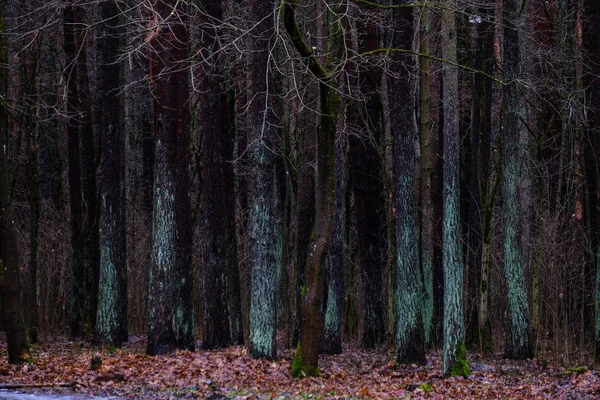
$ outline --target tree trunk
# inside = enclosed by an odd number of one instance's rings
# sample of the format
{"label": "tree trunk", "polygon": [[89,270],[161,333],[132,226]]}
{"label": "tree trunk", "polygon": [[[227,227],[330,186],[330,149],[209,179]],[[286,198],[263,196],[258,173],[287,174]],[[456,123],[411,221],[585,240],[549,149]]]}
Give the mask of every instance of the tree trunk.
{"label": "tree trunk", "polygon": [[277,148],[277,120],[274,97],[275,91],[273,75],[270,69],[270,54],[273,44],[274,27],[273,10],[276,4],[271,0],[251,0],[252,19],[257,22],[255,34],[252,70],[252,89],[254,96],[252,103],[252,136],[250,152],[252,181],[249,185],[249,197],[250,219],[249,224],[251,256],[250,354],[254,357],[274,358],[276,354],[275,342],[277,313],[276,300],[277,284],[276,279],[280,257],[275,244],[279,241],[276,236],[280,231],[275,226],[275,217],[276,213],[275,160],[274,153]]}
{"label": "tree trunk", "polygon": [[99,244],[99,213],[97,193],[96,154],[96,142],[94,131],[87,56],[87,38],[89,34],[85,27],[85,18],[86,10],[85,6],[74,6],[74,30],[77,71],[77,96],[79,103],[79,110],[80,132],[79,137],[81,149],[81,158],[83,170],[82,181],[83,221],[83,235],[84,239],[83,252],[83,259],[85,274],[85,287],[84,331],[95,328],[97,310],[99,274],[100,249]]}
{"label": "tree trunk", "polygon": [[[443,112],[444,116],[443,125],[443,156],[444,160],[443,187],[443,257],[444,279],[444,340],[443,351],[444,355],[443,368],[445,375],[470,375],[465,358],[464,338],[463,285],[463,266],[462,251],[460,241],[460,213],[459,156],[460,142],[459,121],[458,70],[454,65],[446,64],[444,68],[443,81]],[[456,15],[454,11],[445,9],[442,13],[441,45],[443,58],[448,63],[456,63]],[[445,3],[452,9],[455,5],[452,0]]]}
{"label": "tree trunk", "polygon": [[202,83],[201,91],[204,95],[200,102],[202,142],[201,174],[202,178],[202,202],[203,262],[203,325],[202,348],[224,347],[243,343],[243,335],[241,323],[240,292],[235,229],[235,212],[234,173],[232,163],[235,131],[231,126],[232,117],[228,101],[228,96],[220,54],[218,31],[214,26],[214,21],[220,21],[224,17],[220,0],[205,2],[204,10],[208,16],[201,24],[201,40],[200,44],[204,62],[202,69],[207,74],[201,77]]}
{"label": "tree trunk", "polygon": [[600,176],[598,159],[600,152],[600,133],[598,129],[600,125],[600,79],[597,78],[600,74],[600,9],[594,0],[584,0],[584,25],[583,46],[588,58],[584,78],[586,89],[586,96],[589,100],[587,142],[589,146],[586,150],[588,161],[586,165],[586,174],[590,196],[590,215],[592,235],[592,242],[597,246],[596,255],[596,278],[594,294],[595,318],[594,340],[595,344],[595,361],[600,364],[600,228]]}
{"label": "tree trunk", "polygon": [[321,349],[325,354],[342,354],[342,336],[345,287],[347,226],[346,228],[347,212],[346,206],[348,179],[347,152],[347,132],[344,119],[338,123],[335,147],[336,170],[335,206],[331,248],[328,253],[328,264],[329,278],[327,283],[326,308],[323,339]]}
{"label": "tree trunk", "polygon": [[[319,79],[319,99],[320,117],[317,134],[316,212],[313,233],[308,249],[306,268],[306,283],[302,290],[301,319],[300,336],[292,367],[292,376],[318,376],[319,339],[322,325],[321,308],[324,292],[324,277],[326,256],[330,246],[333,228],[335,197],[335,138],[338,115],[339,101],[331,87],[332,81],[330,73],[323,66],[314,55],[304,40],[296,21],[295,12],[296,0],[284,4],[284,24],[293,44],[313,75]],[[339,37],[340,21],[333,24],[333,41],[329,43],[328,50],[333,50],[336,55],[340,48],[338,41]]]}
{"label": "tree trunk", "polygon": [[[393,78],[388,80],[388,97],[390,101],[390,122],[393,141],[394,200],[396,211],[396,248],[395,259],[396,277],[394,293],[396,315],[395,320],[396,330],[395,341],[397,349],[397,362],[405,364],[425,364],[425,340],[422,314],[423,296],[423,287],[422,274],[419,265],[419,229],[417,220],[416,151],[415,89],[413,82],[413,76],[415,72],[415,57],[407,54],[393,53],[392,58],[391,71]],[[393,19],[396,24],[391,47],[404,49],[411,48],[414,39],[413,20],[413,8],[405,7],[394,11]]]}
{"label": "tree trunk", "polygon": [[[8,113],[6,102],[2,101],[0,105],[0,299],[1,309],[0,314],[6,337],[9,363],[21,363],[27,359],[28,346],[22,312],[18,245],[14,221],[12,201],[10,194],[9,185],[8,167],[6,155],[8,131]],[[7,50],[4,32],[4,5],[0,3],[0,65],[4,66],[8,65]],[[8,80],[7,69],[3,67],[0,70],[0,96],[5,100],[8,90]]]}
{"label": "tree trunk", "polygon": [[[422,309],[422,314],[424,329],[425,347],[431,347],[432,324],[434,308],[433,289],[433,255],[434,249],[433,245],[434,235],[431,173],[432,165],[431,124],[430,120],[431,96],[430,88],[431,80],[431,59],[422,55],[419,59],[419,134],[421,151],[420,204],[420,213],[421,237],[420,241],[421,251],[421,261],[424,289],[424,301]],[[429,55],[430,49],[431,16],[430,10],[424,6],[420,18],[420,53]]]}
{"label": "tree trunk", "polygon": [[103,152],[100,233],[100,264],[98,306],[94,340],[95,345],[120,347],[122,342],[127,340],[127,277],[125,185],[125,136],[121,129],[122,98],[119,94],[121,71],[121,67],[117,60],[120,46],[119,10],[115,1],[107,1],[100,4],[100,12],[103,22],[100,28],[100,37],[97,42],[100,62],[100,90],[102,101],[102,116],[101,125]]}
{"label": "tree trunk", "polygon": [[[365,348],[373,348],[384,340],[383,286],[383,274],[385,262],[382,257],[386,250],[385,207],[384,167],[379,148],[385,135],[382,121],[383,115],[380,93],[381,73],[378,67],[368,65],[358,69],[358,88],[366,100],[357,105],[360,119],[358,128],[363,132],[349,137],[349,151],[350,171],[354,202],[353,208],[356,222],[358,263],[362,276],[364,311],[363,317],[364,325],[362,343]],[[359,38],[358,49],[362,52],[371,51],[379,48],[379,26],[372,22],[359,22],[357,30]]]}
{"label": "tree trunk", "polygon": [[532,344],[530,318],[527,293],[525,283],[522,249],[520,243],[520,233],[521,229],[519,195],[517,189],[521,175],[520,114],[522,110],[518,84],[520,64],[520,57],[518,27],[519,2],[515,0],[506,0],[504,7],[503,15],[504,25],[504,79],[507,83],[504,92],[505,115],[503,145],[503,188],[505,223],[504,254],[505,271],[508,293],[508,324],[507,329],[506,352],[505,357],[513,359],[524,359],[532,356]]}
{"label": "tree trunk", "polygon": [[152,259],[150,268],[148,312],[148,355],[163,354],[179,349],[194,350],[193,282],[190,250],[191,224],[188,163],[189,157],[190,114],[188,109],[189,91],[189,72],[183,66],[188,58],[188,37],[184,4],[176,0],[158,0],[153,3],[155,12],[162,17],[165,25],[153,33],[151,63],[153,102],[153,121],[155,148]]}
{"label": "tree trunk", "polygon": [[83,336],[84,317],[85,291],[85,277],[83,259],[83,235],[80,158],[79,137],[79,125],[77,118],[76,98],[77,94],[77,67],[75,61],[76,52],[74,34],[74,19],[72,6],[67,6],[64,10],[64,36],[65,72],[65,76],[67,88],[66,95],[67,131],[69,196],[70,206],[71,250],[70,265],[71,275],[70,290],[70,336],[76,338]]}

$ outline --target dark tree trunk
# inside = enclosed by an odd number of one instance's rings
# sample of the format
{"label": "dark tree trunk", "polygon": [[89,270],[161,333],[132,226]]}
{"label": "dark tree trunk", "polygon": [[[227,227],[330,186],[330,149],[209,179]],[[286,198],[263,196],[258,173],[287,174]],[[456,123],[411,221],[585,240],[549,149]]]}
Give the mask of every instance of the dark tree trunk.
{"label": "dark tree trunk", "polygon": [[[460,240],[460,210],[459,155],[460,143],[459,120],[458,72],[456,67],[447,64],[444,69],[443,80],[443,157],[444,161],[443,182],[443,251],[444,285],[444,341],[443,350],[444,354],[443,369],[445,375],[468,375],[464,352],[463,287],[463,261]],[[456,12],[451,10],[443,10],[442,15],[442,57],[450,63],[455,63],[457,55],[456,50]],[[450,8],[454,6],[454,1],[446,1]]]}
{"label": "dark tree trunk", "polygon": [[190,113],[188,108],[189,92],[189,74],[185,63],[188,57],[188,37],[184,4],[176,0],[158,0],[153,2],[154,10],[165,22],[159,31],[155,32],[152,41],[151,69],[153,100],[153,122],[155,145],[153,223],[152,241],[153,245],[149,281],[148,322],[148,342],[147,353],[152,355],[169,353],[177,349],[194,350],[193,282],[190,249],[191,223],[188,164],[189,160]]}
{"label": "dark tree trunk", "polygon": [[[26,361],[28,348],[22,312],[18,245],[14,221],[12,201],[10,191],[7,160],[5,151],[8,147],[6,140],[8,136],[8,112],[6,104],[3,100],[0,104],[0,297],[2,325],[6,335],[8,358],[9,363],[18,363]],[[0,3],[0,65],[4,66],[8,65],[7,50],[4,32],[4,5]],[[6,98],[8,87],[8,76],[6,68],[0,66],[0,97]]]}
{"label": "dark tree trunk", "polygon": [[[296,284],[295,304],[296,304],[295,310],[296,314],[295,322],[293,343],[297,344],[300,331],[300,309],[302,288],[305,284],[305,273],[306,259],[315,216],[315,172],[314,167],[316,155],[316,130],[313,124],[305,123],[298,134],[301,138],[299,141],[299,152],[298,163],[299,167],[298,180],[296,195],[296,203],[295,218],[296,232],[294,244],[294,264]],[[314,89],[310,95],[314,97]],[[307,118],[303,115],[305,121]]]}
{"label": "dark tree trunk", "polygon": [[274,81],[269,60],[273,43],[274,27],[273,10],[276,4],[271,0],[251,0],[252,17],[257,23],[253,48],[252,79],[252,90],[254,94],[252,102],[252,127],[250,157],[252,180],[249,184],[249,197],[250,219],[249,223],[251,263],[250,347],[250,352],[253,357],[263,357],[272,358],[276,356],[275,338],[276,330],[276,300],[277,284],[276,280],[280,257],[277,253],[276,244],[278,240],[276,236],[280,231],[276,227],[276,213],[275,160],[274,153],[277,147],[277,117],[274,112],[276,108]]}
{"label": "dark tree trunk", "polygon": [[523,255],[520,242],[521,221],[520,217],[521,209],[517,190],[521,176],[520,120],[521,102],[518,83],[520,66],[519,33],[518,13],[520,3],[516,0],[507,0],[504,5],[503,17],[504,25],[504,79],[507,83],[504,92],[505,115],[503,143],[503,192],[505,223],[504,252],[505,276],[507,283],[508,294],[506,358],[524,359],[533,356],[530,318],[527,293],[525,283]]}
{"label": "dark tree trunk", "polygon": [[[349,136],[349,156],[352,187],[355,203],[353,207],[356,221],[358,262],[361,270],[364,295],[364,331],[361,343],[367,348],[372,348],[381,343],[384,337],[383,290],[383,267],[386,263],[383,258],[387,246],[386,239],[385,193],[382,158],[379,153],[382,140],[384,136],[382,105],[379,90],[381,79],[381,74],[378,67],[368,66],[358,70],[359,89],[365,97],[364,103],[359,105],[361,135]],[[371,22],[359,24],[358,30],[360,51],[371,51],[379,48],[379,26]]]}
{"label": "dark tree trunk", "polygon": [[[467,342],[470,346],[484,347],[480,340],[480,327],[484,327],[488,324],[479,321],[481,298],[482,257],[484,232],[482,224],[483,204],[488,198],[487,188],[490,176],[488,169],[490,149],[492,102],[492,80],[477,72],[473,78],[473,89],[471,137],[469,173],[469,203],[467,229],[467,251],[466,256],[468,313]],[[493,2],[482,7],[479,12],[482,16],[482,22],[477,24],[476,31],[474,61],[474,68],[479,71],[483,71],[489,75],[493,74],[494,50],[494,28],[490,20],[493,16],[492,12]]]}
{"label": "dark tree trunk", "polygon": [[338,122],[337,135],[335,146],[336,170],[335,206],[331,247],[328,253],[328,266],[329,278],[327,284],[326,307],[323,338],[321,348],[322,352],[329,354],[342,354],[342,337],[345,285],[346,264],[347,212],[346,208],[348,175],[347,150],[347,131],[345,118],[342,123]]}
{"label": "dark tree trunk", "polygon": [[[393,141],[394,201],[396,212],[396,251],[395,256],[396,280],[394,290],[395,308],[396,312],[395,321],[396,330],[395,341],[397,348],[397,362],[405,364],[425,364],[425,340],[422,314],[423,304],[423,283],[419,257],[419,229],[417,216],[416,155],[416,142],[417,134],[415,114],[415,87],[413,83],[413,77],[416,71],[414,56],[406,54],[393,53],[391,71],[393,78],[388,80],[388,97],[390,101],[390,122]],[[393,18],[395,25],[392,47],[402,49],[411,48],[414,39],[413,20],[413,9],[408,6],[395,10]]]}
{"label": "dark tree trunk", "polygon": [[103,22],[100,27],[100,36],[97,49],[100,54],[100,90],[102,101],[102,110],[101,127],[103,152],[101,202],[102,206],[100,224],[100,265],[98,306],[94,340],[94,344],[120,347],[122,341],[127,341],[127,281],[125,183],[125,135],[121,128],[122,98],[119,94],[121,69],[117,59],[120,46],[119,10],[115,1],[101,2],[100,12]]}
{"label": "dark tree trunk", "polygon": [[583,46],[588,58],[587,63],[588,67],[584,72],[584,81],[589,101],[587,140],[586,157],[586,174],[590,200],[589,213],[592,241],[597,246],[596,255],[596,278],[594,294],[595,318],[594,340],[595,344],[595,361],[600,364],[600,226],[600,173],[599,169],[600,145],[600,59],[600,9],[594,0],[585,0],[584,5],[584,25]]}
{"label": "dark tree trunk", "polygon": [[230,125],[233,118],[228,101],[228,95],[223,70],[220,66],[224,61],[219,56],[221,49],[219,45],[218,31],[213,22],[222,20],[223,12],[220,0],[204,2],[204,12],[208,15],[201,24],[201,38],[202,58],[206,65],[201,69],[207,73],[201,77],[202,81],[201,93],[206,93],[200,101],[202,144],[202,206],[203,256],[203,328],[202,347],[207,348],[223,347],[243,343],[243,336],[241,314],[239,277],[236,252],[234,175],[233,166],[234,130]]}
{"label": "dark tree trunk", "polygon": [[[425,297],[422,309],[422,313],[424,329],[424,338],[426,347],[430,347],[432,342],[432,328],[434,309],[433,257],[434,253],[434,220],[432,192],[432,174],[433,156],[431,116],[431,61],[429,57],[421,56],[419,60],[419,135],[421,150],[420,206],[421,237],[420,241],[421,251],[421,262]],[[420,17],[420,53],[429,55],[430,49],[431,21],[431,11],[425,7]]]}
{"label": "dark tree trunk", "polygon": [[76,98],[77,94],[77,67],[75,63],[75,56],[76,52],[74,34],[74,19],[72,6],[67,6],[64,11],[64,48],[66,69],[65,74],[67,89],[66,101],[67,123],[68,169],[69,195],[70,207],[71,248],[70,267],[71,272],[70,295],[70,336],[74,338],[83,336],[84,310],[82,306],[85,302],[85,276],[83,260],[83,235],[80,158],[79,137],[79,125],[77,118]]}
{"label": "dark tree trunk", "polygon": [[83,250],[83,259],[86,285],[85,294],[84,327],[86,331],[95,327],[97,310],[100,253],[99,248],[99,213],[97,193],[96,152],[96,141],[94,130],[86,48],[89,35],[85,27],[85,18],[86,10],[84,6],[74,6],[74,29],[77,72],[77,96],[79,103],[79,110],[80,132],[79,136],[81,151],[82,172],[83,228],[84,245]]}

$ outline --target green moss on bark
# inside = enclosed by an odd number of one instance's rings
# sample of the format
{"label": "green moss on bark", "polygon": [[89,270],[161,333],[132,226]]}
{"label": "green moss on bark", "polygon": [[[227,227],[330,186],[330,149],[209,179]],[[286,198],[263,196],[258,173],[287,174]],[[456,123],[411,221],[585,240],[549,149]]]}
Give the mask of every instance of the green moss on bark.
{"label": "green moss on bark", "polygon": [[319,370],[315,367],[310,365],[306,365],[304,362],[302,347],[299,341],[297,347],[291,369],[291,373],[292,377],[301,378],[309,376],[316,377],[321,377]]}
{"label": "green moss on bark", "polygon": [[456,356],[456,360],[453,365],[451,371],[451,377],[461,376],[466,377],[471,375],[471,371],[466,358],[466,350],[465,345],[462,343],[458,345]]}

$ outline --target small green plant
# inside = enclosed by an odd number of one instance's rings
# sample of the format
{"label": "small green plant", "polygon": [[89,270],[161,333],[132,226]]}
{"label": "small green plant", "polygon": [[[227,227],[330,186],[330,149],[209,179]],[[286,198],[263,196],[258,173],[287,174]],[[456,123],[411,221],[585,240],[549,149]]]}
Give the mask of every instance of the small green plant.
{"label": "small green plant", "polygon": [[428,393],[433,391],[433,388],[431,384],[427,383],[424,383],[419,386],[419,387],[423,392]]}
{"label": "small green plant", "polygon": [[572,367],[568,368],[565,372],[566,375],[575,375],[582,374],[588,372],[588,368],[585,366],[579,366],[575,367]]}

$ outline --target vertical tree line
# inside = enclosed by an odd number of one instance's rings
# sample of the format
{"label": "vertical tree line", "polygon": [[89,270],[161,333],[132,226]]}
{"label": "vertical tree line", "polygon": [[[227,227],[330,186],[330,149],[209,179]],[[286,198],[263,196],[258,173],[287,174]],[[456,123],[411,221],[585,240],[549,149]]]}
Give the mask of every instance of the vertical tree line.
{"label": "vertical tree line", "polygon": [[346,341],[356,340],[366,348],[394,344],[397,363],[425,363],[428,348],[443,347],[445,375],[469,375],[466,348],[488,353],[504,342],[506,358],[529,358],[546,349],[568,354],[600,348],[598,151],[600,17],[592,1],[477,1],[471,4],[447,0],[438,5],[399,1],[350,1],[252,0],[245,2],[155,0],[138,3],[116,0],[40,4],[7,0],[0,5],[0,200],[2,316],[11,362],[20,362],[39,335],[66,333],[101,346],[121,346],[131,333],[147,333],[147,352],[154,355],[196,348],[196,333],[203,349],[247,344],[252,357],[276,358],[279,346],[294,345],[294,376],[319,375],[319,353],[342,353]]}

